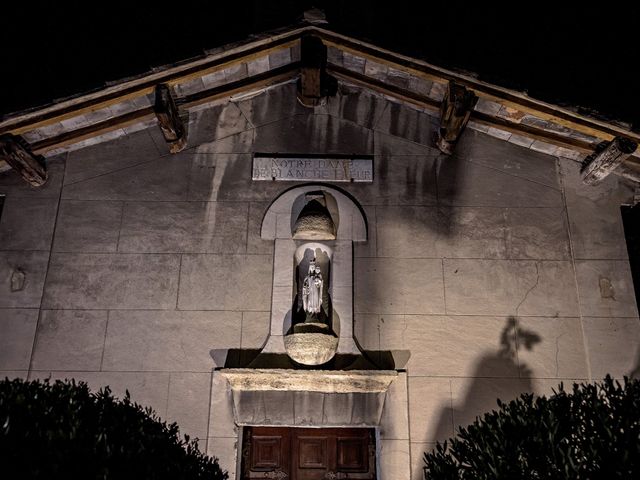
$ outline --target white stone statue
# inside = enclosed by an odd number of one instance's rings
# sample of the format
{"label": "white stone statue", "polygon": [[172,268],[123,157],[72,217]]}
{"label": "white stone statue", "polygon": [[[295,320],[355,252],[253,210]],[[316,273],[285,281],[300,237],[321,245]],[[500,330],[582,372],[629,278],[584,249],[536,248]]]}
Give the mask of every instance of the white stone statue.
{"label": "white stone statue", "polygon": [[302,291],[303,303],[303,307],[304,311],[310,314],[317,314],[321,312],[322,298],[323,281],[320,269],[316,264],[314,259],[310,262],[308,274],[304,279]]}

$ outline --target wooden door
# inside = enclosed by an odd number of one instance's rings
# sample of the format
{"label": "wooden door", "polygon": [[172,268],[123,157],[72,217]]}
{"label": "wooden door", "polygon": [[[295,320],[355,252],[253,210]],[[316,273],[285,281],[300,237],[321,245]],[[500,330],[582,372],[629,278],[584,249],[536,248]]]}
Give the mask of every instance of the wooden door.
{"label": "wooden door", "polygon": [[244,434],[242,460],[242,480],[261,478],[301,480],[347,479],[370,480],[375,479],[375,435],[373,429],[361,429],[334,428],[322,429],[265,427],[246,427]]}

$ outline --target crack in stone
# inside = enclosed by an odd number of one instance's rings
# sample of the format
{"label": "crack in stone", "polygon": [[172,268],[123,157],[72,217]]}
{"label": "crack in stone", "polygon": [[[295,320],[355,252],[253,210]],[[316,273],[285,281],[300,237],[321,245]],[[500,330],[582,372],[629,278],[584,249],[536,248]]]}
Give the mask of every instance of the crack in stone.
{"label": "crack in stone", "polygon": [[521,306],[526,300],[529,295],[537,286],[539,282],[539,269],[538,262],[535,262],[536,272],[536,279],[535,283],[525,294],[523,298],[517,306],[515,310],[515,315],[517,318],[519,310]]}

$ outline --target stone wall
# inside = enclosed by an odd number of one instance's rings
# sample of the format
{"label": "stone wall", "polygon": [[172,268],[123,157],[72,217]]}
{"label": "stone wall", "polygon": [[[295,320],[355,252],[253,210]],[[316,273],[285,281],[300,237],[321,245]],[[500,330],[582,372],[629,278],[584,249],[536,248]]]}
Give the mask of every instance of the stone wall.
{"label": "stone wall", "polygon": [[506,401],[524,390],[547,394],[560,381],[597,379],[609,372],[619,377],[639,368],[640,328],[618,206],[632,198],[632,188],[613,175],[598,187],[581,186],[577,163],[526,149],[468,129],[452,157],[445,158],[430,146],[437,121],[429,115],[343,84],[340,95],[312,111],[297,104],[293,84],[284,84],[252,98],[206,106],[190,112],[188,150],[171,156],[157,126],[47,160],[51,177],[44,189],[31,189],[11,172],[0,175],[0,193],[6,194],[0,232],[0,374],[28,378],[77,378],[96,388],[109,384],[118,395],[128,389],[136,401],[153,406],[162,418],[179,422],[182,431],[196,437],[233,472],[237,436],[225,405],[210,405],[212,349],[261,347],[269,329],[273,244],[260,239],[260,222],[270,202],[293,183],[251,181],[251,152],[374,154],[375,178],[373,184],[341,184],[365,208],[370,241],[355,247],[354,294],[356,339],[365,350],[411,350],[406,375],[399,376],[388,399],[408,397],[408,404],[385,406],[382,478],[408,477],[421,478],[422,453],[495,404],[497,395]]}

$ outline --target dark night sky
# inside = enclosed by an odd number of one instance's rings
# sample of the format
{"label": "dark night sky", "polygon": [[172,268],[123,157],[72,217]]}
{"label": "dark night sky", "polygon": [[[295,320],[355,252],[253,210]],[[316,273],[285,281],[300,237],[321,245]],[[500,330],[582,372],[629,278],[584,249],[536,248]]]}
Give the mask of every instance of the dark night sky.
{"label": "dark night sky", "polygon": [[639,56],[640,7],[618,6],[613,2],[599,2],[601,7],[590,7],[583,1],[579,8],[559,7],[542,8],[538,3],[511,2],[499,8],[478,1],[468,6],[443,2],[371,1],[263,1],[207,2],[181,1],[167,4],[158,1],[150,6],[132,1],[128,4],[85,2],[10,2],[18,5],[3,6],[0,28],[2,68],[0,96],[0,113],[4,114],[49,102],[53,99],[98,88],[106,82],[145,72],[149,68],[200,55],[204,49],[243,39],[250,34],[292,24],[311,4],[324,8],[332,29],[441,66],[478,73],[481,79],[528,93],[532,97],[600,112],[603,116],[632,122],[640,129]]}

